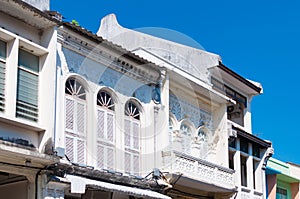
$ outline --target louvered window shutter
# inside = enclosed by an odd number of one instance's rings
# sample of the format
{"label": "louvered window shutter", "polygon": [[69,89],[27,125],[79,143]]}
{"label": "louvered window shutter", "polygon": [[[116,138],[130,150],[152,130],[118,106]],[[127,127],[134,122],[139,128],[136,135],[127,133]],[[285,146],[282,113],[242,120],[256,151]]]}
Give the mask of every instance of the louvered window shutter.
{"label": "louvered window shutter", "polygon": [[100,168],[104,168],[104,146],[100,145],[98,145],[97,148],[97,167]]}
{"label": "louvered window shutter", "polygon": [[132,164],[134,174],[137,175],[139,175],[139,168],[140,162],[139,155],[137,154],[133,154],[133,166]]}
{"label": "louvered window shutter", "polygon": [[114,149],[111,147],[99,144],[97,147],[97,167],[102,169],[103,168],[113,170],[114,168],[115,157],[114,156]]}
{"label": "louvered window shutter", "polygon": [[106,116],[107,121],[106,124],[107,140],[111,142],[115,141],[114,140],[114,115],[111,113],[107,112],[107,118]]}
{"label": "louvered window shutter", "polygon": [[126,119],[125,120],[124,128],[125,126],[124,130],[126,131],[124,132],[125,144],[126,147],[131,147],[131,121]]}
{"label": "louvered window shutter", "polygon": [[72,132],[73,132],[74,128],[74,100],[69,98],[66,98],[66,114],[65,118],[66,122],[65,120],[66,130]]}
{"label": "louvered window shutter", "polygon": [[16,112],[16,116],[29,120],[34,121],[38,121],[38,95],[39,75],[38,77],[39,69],[39,57],[32,54],[26,51],[20,49],[18,56],[18,64],[17,89],[17,97]]}
{"label": "louvered window shutter", "polygon": [[107,152],[106,150],[107,154],[106,152],[107,162],[106,160],[107,164],[107,168],[113,170],[114,168],[114,149],[109,147],[107,147]]}
{"label": "louvered window shutter", "polygon": [[74,159],[74,143],[75,141],[73,137],[66,136],[65,138],[66,148],[66,154],[70,161],[72,162],[76,161]]}
{"label": "louvered window shutter", "polygon": [[103,110],[99,109],[97,111],[97,134],[98,138],[103,139],[104,139],[104,118],[105,112]]}
{"label": "louvered window shutter", "polygon": [[85,141],[83,140],[77,139],[77,163],[81,164],[85,164]]}
{"label": "louvered window shutter", "polygon": [[5,82],[6,64],[6,42],[0,40],[0,111],[4,111],[5,107]]}
{"label": "louvered window shutter", "polygon": [[85,104],[80,102],[77,102],[77,114],[76,112],[77,120],[76,119],[77,126],[77,130],[79,134],[81,134],[85,135],[85,115],[86,113],[85,108]]}
{"label": "louvered window shutter", "polygon": [[132,127],[133,143],[133,147],[134,149],[139,150],[139,142],[140,138],[139,135],[140,131],[139,133],[140,126],[138,122],[132,121]]}
{"label": "louvered window shutter", "polygon": [[127,152],[125,152],[125,172],[127,173],[131,173],[131,164],[132,166],[131,159],[131,154]]}

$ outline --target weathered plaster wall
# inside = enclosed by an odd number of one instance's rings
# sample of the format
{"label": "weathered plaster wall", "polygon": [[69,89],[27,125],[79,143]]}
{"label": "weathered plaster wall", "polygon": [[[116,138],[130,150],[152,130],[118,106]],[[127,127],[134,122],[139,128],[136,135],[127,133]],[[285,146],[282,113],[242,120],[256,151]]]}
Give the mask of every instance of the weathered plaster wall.
{"label": "weathered plaster wall", "polygon": [[27,3],[28,3],[37,8],[43,11],[48,10],[49,10],[50,6],[50,0],[22,0]]}
{"label": "weathered plaster wall", "polygon": [[[141,48],[159,58],[164,60],[172,65],[181,69],[205,82],[209,81],[207,74],[208,72],[208,68],[215,66],[219,64],[220,58],[218,55],[183,45],[139,32],[122,27],[118,23],[114,14],[110,14],[105,17],[101,20],[101,24],[97,34],[98,35],[122,46],[131,51],[137,51],[136,53],[140,55],[139,49]],[[155,60],[150,60],[159,65],[161,64]]]}

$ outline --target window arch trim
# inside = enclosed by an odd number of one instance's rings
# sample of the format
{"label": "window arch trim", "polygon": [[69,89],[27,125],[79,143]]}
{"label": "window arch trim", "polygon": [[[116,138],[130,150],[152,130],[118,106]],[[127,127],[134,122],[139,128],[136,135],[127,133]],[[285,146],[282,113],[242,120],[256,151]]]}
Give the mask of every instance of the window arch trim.
{"label": "window arch trim", "polygon": [[[143,112],[142,106],[140,102],[136,99],[134,98],[130,98],[132,99],[127,100],[126,104],[125,102],[124,112],[126,116],[132,119],[139,120],[140,122],[141,118],[141,115]],[[128,106],[131,105],[130,104],[135,106]]]}
{"label": "window arch trim", "polygon": [[[72,75],[67,78],[64,84],[65,95],[71,96],[71,97],[82,100],[86,100],[87,96],[87,92],[89,91],[88,83],[87,82],[83,77],[76,75]],[[69,89],[68,87],[69,85]]]}

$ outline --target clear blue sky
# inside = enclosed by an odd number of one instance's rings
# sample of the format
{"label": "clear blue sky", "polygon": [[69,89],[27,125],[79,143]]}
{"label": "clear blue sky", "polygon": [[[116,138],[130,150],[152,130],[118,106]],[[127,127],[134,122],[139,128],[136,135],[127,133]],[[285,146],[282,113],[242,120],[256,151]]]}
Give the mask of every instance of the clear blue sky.
{"label": "clear blue sky", "polygon": [[226,1],[215,1],[187,0],[183,1],[165,0],[88,0],[75,2],[74,0],[51,0],[51,9],[59,12],[64,16],[66,21],[77,20],[82,26],[96,34],[101,18],[110,13],[115,13],[121,25],[131,29],[147,27],[160,27],[175,30],[187,35],[197,41],[208,51],[221,55],[224,64],[246,78],[260,82],[264,88],[264,94],[253,99],[252,107],[253,125],[253,133],[264,139],[272,140],[275,151],[274,158],[300,164],[300,129],[300,109],[299,105],[300,99],[300,75],[300,64],[299,60],[300,54],[300,0],[290,1],[242,1],[238,0]]}

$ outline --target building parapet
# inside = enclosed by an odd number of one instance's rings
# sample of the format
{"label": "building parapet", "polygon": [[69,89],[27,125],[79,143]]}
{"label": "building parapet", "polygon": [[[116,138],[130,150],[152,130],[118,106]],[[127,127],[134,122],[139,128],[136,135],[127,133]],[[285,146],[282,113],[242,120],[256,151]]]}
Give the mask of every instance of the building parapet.
{"label": "building parapet", "polygon": [[177,151],[168,151],[163,153],[164,165],[164,169],[172,174],[176,174],[180,173],[184,176],[213,186],[221,187],[225,188],[229,190],[235,190],[234,174],[235,172],[234,170],[200,159],[182,153]]}

